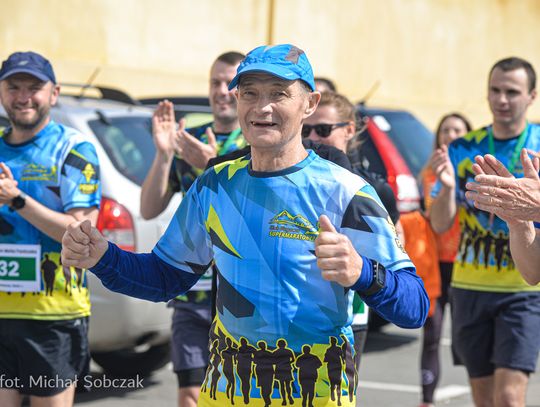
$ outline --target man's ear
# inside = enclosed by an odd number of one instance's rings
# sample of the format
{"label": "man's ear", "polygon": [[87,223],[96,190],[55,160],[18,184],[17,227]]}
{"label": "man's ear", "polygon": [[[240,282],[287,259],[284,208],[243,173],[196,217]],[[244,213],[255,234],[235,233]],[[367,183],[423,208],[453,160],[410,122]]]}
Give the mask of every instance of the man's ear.
{"label": "man's ear", "polygon": [[530,93],[530,100],[529,104],[532,104],[536,98],[537,97],[537,93],[536,89],[533,89]]}
{"label": "man's ear", "polygon": [[57,101],[60,91],[60,85],[55,84],[51,83],[52,87],[50,101],[51,106],[52,106],[56,105]]}
{"label": "man's ear", "polygon": [[308,101],[304,114],[304,119],[312,115],[316,110],[318,105],[321,98],[321,93],[317,91],[313,91],[315,92],[310,92],[308,95]]}

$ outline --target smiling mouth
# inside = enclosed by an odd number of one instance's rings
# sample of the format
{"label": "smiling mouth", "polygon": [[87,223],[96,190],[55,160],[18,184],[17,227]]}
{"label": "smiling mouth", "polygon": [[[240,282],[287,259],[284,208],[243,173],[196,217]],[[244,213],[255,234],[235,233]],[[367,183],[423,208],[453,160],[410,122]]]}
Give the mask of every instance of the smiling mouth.
{"label": "smiling mouth", "polygon": [[270,128],[278,125],[276,124],[278,123],[272,122],[252,121],[251,121],[250,124],[255,127],[264,128]]}

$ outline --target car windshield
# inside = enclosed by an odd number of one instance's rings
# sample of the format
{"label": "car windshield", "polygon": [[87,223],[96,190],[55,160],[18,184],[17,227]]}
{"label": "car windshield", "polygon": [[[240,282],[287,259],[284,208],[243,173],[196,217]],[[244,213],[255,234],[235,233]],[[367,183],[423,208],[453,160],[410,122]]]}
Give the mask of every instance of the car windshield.
{"label": "car windshield", "polygon": [[89,121],[89,125],[103,147],[116,169],[129,179],[138,185],[142,185],[153,160],[155,152],[151,131],[151,119],[147,116],[127,116],[125,117],[103,117],[100,119]]}
{"label": "car windshield", "polygon": [[397,111],[385,111],[370,109],[366,113],[371,116],[380,129],[386,132],[392,140],[406,162],[413,175],[417,177],[432,153],[434,136],[426,127],[411,114],[407,112]]}

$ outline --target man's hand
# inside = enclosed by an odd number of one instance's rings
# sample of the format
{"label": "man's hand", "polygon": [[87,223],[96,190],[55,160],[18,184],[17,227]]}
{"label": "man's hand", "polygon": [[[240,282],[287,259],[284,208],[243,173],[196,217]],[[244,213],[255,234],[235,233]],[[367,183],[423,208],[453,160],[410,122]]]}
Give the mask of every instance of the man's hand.
{"label": "man's hand", "polygon": [[182,119],[179,123],[179,128],[177,133],[182,159],[193,167],[201,169],[205,169],[209,160],[217,156],[217,144],[215,136],[211,128],[209,126],[205,132],[208,140],[208,144],[201,142],[186,131],[185,130],[185,120]]}
{"label": "man's hand", "polygon": [[448,146],[442,146],[433,153],[430,159],[430,165],[433,171],[443,186],[451,189],[455,188],[455,176],[454,169],[450,160],[448,153]]}
{"label": "man's hand", "polygon": [[475,183],[467,183],[466,188],[470,191],[466,192],[467,199],[473,200],[475,206],[479,209],[493,213],[508,223],[523,221],[540,221],[540,179],[538,172],[540,162],[538,157],[530,158],[526,149],[522,149],[520,157],[524,172],[524,178],[516,179],[493,155],[478,156],[474,158],[476,162],[473,166],[473,170],[476,174]]}
{"label": "man's hand", "polygon": [[108,249],[108,242],[95,227],[91,226],[91,223],[88,219],[83,221],[75,222],[69,225],[62,239],[62,253],[61,251],[62,264],[79,268],[91,268],[98,262]]}
{"label": "man's hand", "polygon": [[160,101],[152,117],[152,133],[155,145],[158,152],[170,157],[178,150],[178,141],[176,133],[176,125],[173,104],[167,100]]}
{"label": "man's hand", "polygon": [[342,234],[338,233],[326,215],[321,215],[319,219],[320,229],[319,234],[315,242],[315,252],[317,259],[317,265],[321,269],[323,278],[326,280],[336,282],[345,287],[349,287],[355,284],[360,276],[363,263],[362,257],[356,251],[348,237]]}
{"label": "man's hand", "polygon": [[21,191],[17,188],[18,182],[14,178],[12,173],[9,167],[5,163],[1,162],[0,163],[0,205],[7,204],[7,205],[11,204],[12,199],[20,195]]}

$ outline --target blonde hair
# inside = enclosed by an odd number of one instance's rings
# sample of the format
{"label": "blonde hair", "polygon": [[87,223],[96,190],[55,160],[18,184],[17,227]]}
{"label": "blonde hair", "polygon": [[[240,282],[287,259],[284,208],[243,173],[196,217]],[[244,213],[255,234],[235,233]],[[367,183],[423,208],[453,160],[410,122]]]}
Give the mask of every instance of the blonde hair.
{"label": "blonde hair", "polygon": [[331,92],[327,91],[321,93],[321,98],[318,107],[331,106],[335,108],[338,114],[340,121],[355,121],[355,108],[353,104],[344,96],[340,94],[335,92]]}

